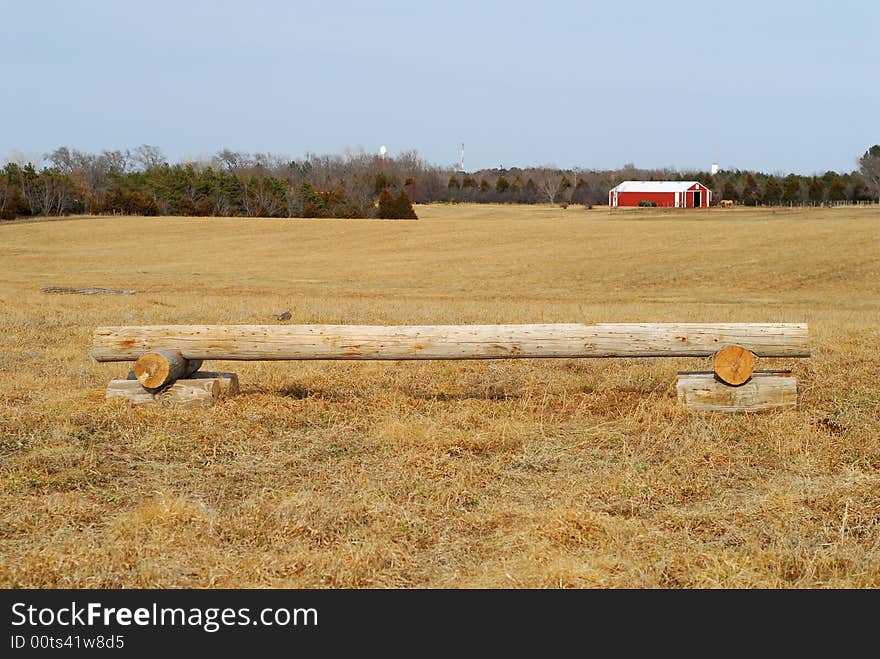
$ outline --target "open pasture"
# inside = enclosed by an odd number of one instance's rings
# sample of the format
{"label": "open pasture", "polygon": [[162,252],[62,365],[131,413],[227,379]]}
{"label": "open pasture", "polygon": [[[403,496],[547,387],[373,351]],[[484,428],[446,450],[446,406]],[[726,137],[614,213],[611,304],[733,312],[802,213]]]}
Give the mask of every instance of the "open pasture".
{"label": "open pasture", "polygon": [[[7,587],[856,587],[880,588],[880,212],[875,208],[776,210],[742,209],[615,211],[496,205],[417,206],[419,221],[96,217],[0,223],[0,585]],[[392,362],[208,362],[207,369],[238,372],[242,393],[207,410],[137,409],[103,398],[107,380],[125,376],[128,364],[97,364],[88,353],[96,325],[283,323],[448,324],[607,322],[809,322],[811,359],[759,359],[759,368],[792,368],[800,384],[798,409],[739,415],[686,412],[675,398],[676,371],[708,367],[703,359],[529,360]],[[133,295],[49,294],[44,286],[134,289]]]}

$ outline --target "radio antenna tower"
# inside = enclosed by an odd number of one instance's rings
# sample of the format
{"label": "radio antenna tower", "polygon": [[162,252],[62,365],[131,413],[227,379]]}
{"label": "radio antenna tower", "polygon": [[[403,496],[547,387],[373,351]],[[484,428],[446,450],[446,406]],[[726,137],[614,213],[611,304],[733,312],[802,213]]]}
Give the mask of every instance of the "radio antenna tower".
{"label": "radio antenna tower", "polygon": [[460,154],[459,171],[464,172],[464,144],[463,142],[461,143]]}

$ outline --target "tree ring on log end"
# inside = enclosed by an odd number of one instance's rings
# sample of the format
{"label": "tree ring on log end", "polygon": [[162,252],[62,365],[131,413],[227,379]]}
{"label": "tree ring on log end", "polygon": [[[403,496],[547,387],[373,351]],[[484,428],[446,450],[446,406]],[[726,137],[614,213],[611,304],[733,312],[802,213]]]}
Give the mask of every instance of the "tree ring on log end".
{"label": "tree ring on log end", "polygon": [[718,351],[714,357],[713,369],[717,378],[726,384],[733,386],[738,386],[744,384],[751,378],[754,371],[756,358],[754,353],[739,345],[729,345]]}
{"label": "tree ring on log end", "polygon": [[137,360],[134,367],[134,375],[143,387],[149,390],[155,390],[170,384],[195,372],[201,365],[201,360],[186,360],[179,351],[169,350],[155,350],[141,355]]}
{"label": "tree ring on log end", "polygon": [[134,369],[135,378],[146,388],[157,388],[168,382],[170,373],[170,364],[168,359],[162,354],[158,352],[150,352],[142,355],[138,358],[135,364]]}

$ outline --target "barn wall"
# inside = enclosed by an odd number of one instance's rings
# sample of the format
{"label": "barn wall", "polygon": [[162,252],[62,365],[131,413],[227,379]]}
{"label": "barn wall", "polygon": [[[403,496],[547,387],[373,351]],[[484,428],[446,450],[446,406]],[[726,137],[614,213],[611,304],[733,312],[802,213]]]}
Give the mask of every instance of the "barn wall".
{"label": "barn wall", "polygon": [[618,206],[638,206],[639,201],[644,200],[653,201],[662,207],[674,207],[675,203],[675,192],[620,192],[618,195]]}
{"label": "barn wall", "polygon": [[693,207],[693,191],[699,190],[701,193],[701,202],[700,207],[704,207],[708,208],[710,204],[711,191],[701,184],[696,184],[689,189],[687,195],[687,207]]}

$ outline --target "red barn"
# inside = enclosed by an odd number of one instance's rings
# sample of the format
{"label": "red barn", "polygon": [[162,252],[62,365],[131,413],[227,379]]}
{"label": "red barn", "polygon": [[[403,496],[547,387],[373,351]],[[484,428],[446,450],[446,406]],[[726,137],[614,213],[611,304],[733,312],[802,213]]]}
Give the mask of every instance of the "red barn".
{"label": "red barn", "polygon": [[624,181],[609,191],[609,204],[610,208],[619,207],[631,207],[638,206],[640,201],[654,202],[658,207],[690,208],[709,207],[711,199],[711,190],[697,181]]}

